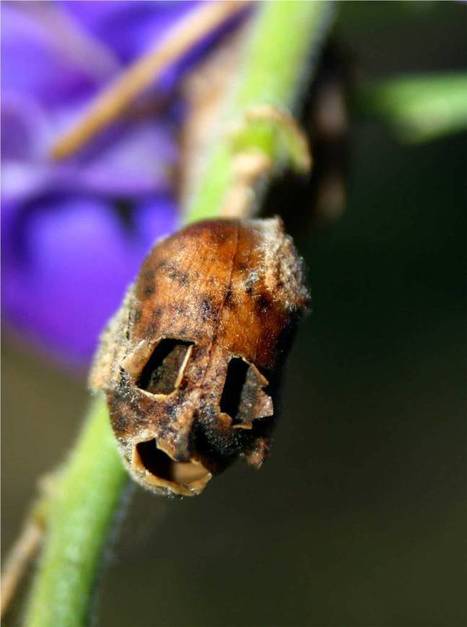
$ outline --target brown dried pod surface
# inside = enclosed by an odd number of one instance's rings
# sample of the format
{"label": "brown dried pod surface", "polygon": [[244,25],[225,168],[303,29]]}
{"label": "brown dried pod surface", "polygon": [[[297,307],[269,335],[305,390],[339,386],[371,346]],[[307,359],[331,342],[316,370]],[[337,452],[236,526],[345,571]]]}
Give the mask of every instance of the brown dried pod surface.
{"label": "brown dried pod surface", "polygon": [[290,237],[285,234],[280,219],[263,220],[215,220],[196,223],[157,243],[147,257],[121,308],[105,330],[90,378],[91,388],[106,392],[113,429],[123,457],[133,477],[145,487],[161,494],[198,495],[213,475],[219,473],[241,455],[253,466],[260,467],[266,456],[275,415],[274,403],[279,375],[296,322],[307,307],[308,295],[303,279],[302,265]]}

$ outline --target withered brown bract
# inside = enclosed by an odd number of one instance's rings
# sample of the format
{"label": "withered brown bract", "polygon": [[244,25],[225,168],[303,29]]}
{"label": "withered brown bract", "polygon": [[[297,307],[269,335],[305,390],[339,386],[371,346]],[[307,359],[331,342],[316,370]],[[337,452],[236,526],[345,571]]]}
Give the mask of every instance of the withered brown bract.
{"label": "withered brown bract", "polygon": [[91,374],[91,387],[106,392],[112,425],[124,459],[133,477],[144,486],[159,494],[198,495],[213,475],[221,471],[238,457],[243,456],[253,466],[260,467],[267,454],[274,417],[274,394],[281,365],[290,344],[290,334],[308,302],[308,294],[303,282],[302,267],[290,237],[285,234],[280,219],[263,220],[215,220],[196,223],[159,242],[148,255],[134,285],[130,287],[124,303],[105,331]]}

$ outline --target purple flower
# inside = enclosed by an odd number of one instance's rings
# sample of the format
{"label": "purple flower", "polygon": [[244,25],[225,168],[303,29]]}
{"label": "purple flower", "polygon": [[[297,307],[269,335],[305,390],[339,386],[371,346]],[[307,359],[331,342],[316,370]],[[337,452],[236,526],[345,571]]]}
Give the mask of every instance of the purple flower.
{"label": "purple flower", "polygon": [[[176,205],[170,174],[176,159],[175,122],[180,103],[172,101],[163,116],[116,124],[75,156],[54,164],[48,156],[51,144],[114,77],[149,48],[181,17],[197,5],[193,2],[76,2],[3,2],[2,39],[2,204],[3,250],[2,277],[3,315],[9,323],[62,359],[72,363],[87,363],[95,348],[97,338],[106,321],[116,308],[152,242],[176,226]],[[173,82],[203,51],[202,47],[168,71],[157,85],[157,92],[167,91]]]}

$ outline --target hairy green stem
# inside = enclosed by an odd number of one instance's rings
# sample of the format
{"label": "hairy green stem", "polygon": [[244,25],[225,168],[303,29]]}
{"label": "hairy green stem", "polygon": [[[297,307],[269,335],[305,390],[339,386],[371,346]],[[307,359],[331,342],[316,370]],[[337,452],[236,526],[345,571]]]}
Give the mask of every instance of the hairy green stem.
{"label": "hairy green stem", "polygon": [[[57,494],[50,506],[47,537],[25,617],[25,627],[83,627],[88,621],[91,601],[107,540],[127,482],[127,475],[119,458],[109,423],[107,409],[103,398],[99,397],[94,400],[83,430],[61,474]],[[230,96],[226,112],[234,122],[244,119],[245,111],[256,105],[272,105],[284,111],[292,107],[299,93],[305,62],[320,44],[329,13],[329,3],[276,1],[261,3],[251,25],[252,30],[236,89]],[[203,180],[184,216],[185,223],[219,215],[223,198],[230,185],[233,156],[226,136],[208,160]],[[281,159],[274,141],[275,130],[267,125],[259,131],[255,124],[245,128],[241,142],[265,152],[275,161]]]}
{"label": "hairy green stem", "polygon": [[[187,214],[191,221],[212,217],[213,210],[221,213],[223,203],[232,183],[234,151],[241,149],[256,150],[269,157],[278,164],[286,158],[278,142],[277,123],[247,124],[246,119],[247,112],[259,106],[269,105],[280,110],[293,111],[299,98],[304,79],[309,78],[311,73],[311,65],[318,53],[332,15],[333,7],[331,2],[309,1],[275,1],[262,3],[260,13],[252,29],[250,40],[246,44],[239,74],[230,97],[225,105],[223,117],[217,130],[218,136],[211,141],[213,148],[205,163],[205,175],[193,191]],[[239,129],[234,140],[228,135]]]}
{"label": "hairy green stem", "polygon": [[84,427],[64,468],[56,480],[48,512],[46,543],[24,622],[27,627],[81,627],[87,623],[91,595],[94,588],[106,541],[127,482],[127,474],[121,462],[110,426],[105,399],[100,396],[93,400]]}

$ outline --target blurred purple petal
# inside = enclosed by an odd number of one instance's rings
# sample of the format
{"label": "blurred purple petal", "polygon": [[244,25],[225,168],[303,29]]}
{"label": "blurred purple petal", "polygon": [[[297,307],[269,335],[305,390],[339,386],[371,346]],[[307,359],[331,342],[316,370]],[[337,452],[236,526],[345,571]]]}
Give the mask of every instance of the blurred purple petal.
{"label": "blurred purple petal", "polygon": [[92,2],[78,0],[70,2],[66,1],[60,4],[77,22],[97,39],[109,46],[124,64],[132,61],[143,53],[163,36],[184,15],[196,8],[197,2],[193,0],[185,1],[145,1],[141,0],[110,2]]}
{"label": "blurred purple petal", "polygon": [[81,153],[69,163],[82,166],[83,184],[103,193],[114,194],[136,194],[157,192],[164,188],[169,190],[171,174],[177,160],[177,152],[172,130],[167,124],[157,120],[152,120],[144,123],[140,122],[122,127],[112,129],[89,149]]}
{"label": "blurred purple petal", "polygon": [[231,26],[233,21],[193,48],[180,62],[170,67],[145,97],[152,101],[161,97],[158,116],[121,120],[99,135],[76,155],[57,163],[49,158],[50,147],[108,84],[145,51],[158,45],[179,19],[196,8],[197,2],[55,2],[3,2],[2,7],[2,235],[2,274],[3,312],[8,322],[68,362],[81,363],[88,361],[93,353],[99,333],[119,303],[152,241],[176,228],[177,217],[172,177],[178,154],[175,129],[183,112],[183,103],[170,88],[187,68],[192,67],[201,54]]}
{"label": "blurred purple petal", "polygon": [[132,280],[151,242],[174,228],[175,214],[174,205],[167,199],[151,206],[153,217],[149,223],[147,219],[148,203],[143,206],[142,228],[140,229],[139,206],[134,207],[133,219],[137,228],[128,231],[116,212],[107,204],[94,199],[78,198],[39,202],[19,221],[17,233],[11,230],[2,269],[3,278],[2,285],[4,313],[17,327],[48,346],[69,363],[89,359],[94,351],[98,336],[108,318],[118,306],[126,287]]}
{"label": "blurred purple petal", "polygon": [[25,97],[21,94],[5,90],[2,94],[1,107],[1,150],[2,160],[9,159],[29,159],[39,157],[41,152],[43,143],[47,138],[47,125],[46,118],[41,109],[33,99]]}
{"label": "blurred purple petal", "polygon": [[2,88],[23,93],[33,93],[36,99],[50,107],[60,105],[64,99],[71,100],[92,94],[98,86],[102,84],[118,71],[119,65],[112,55],[97,43],[77,34],[73,24],[58,13],[54,3],[46,2],[2,3],[1,45],[2,75]]}

